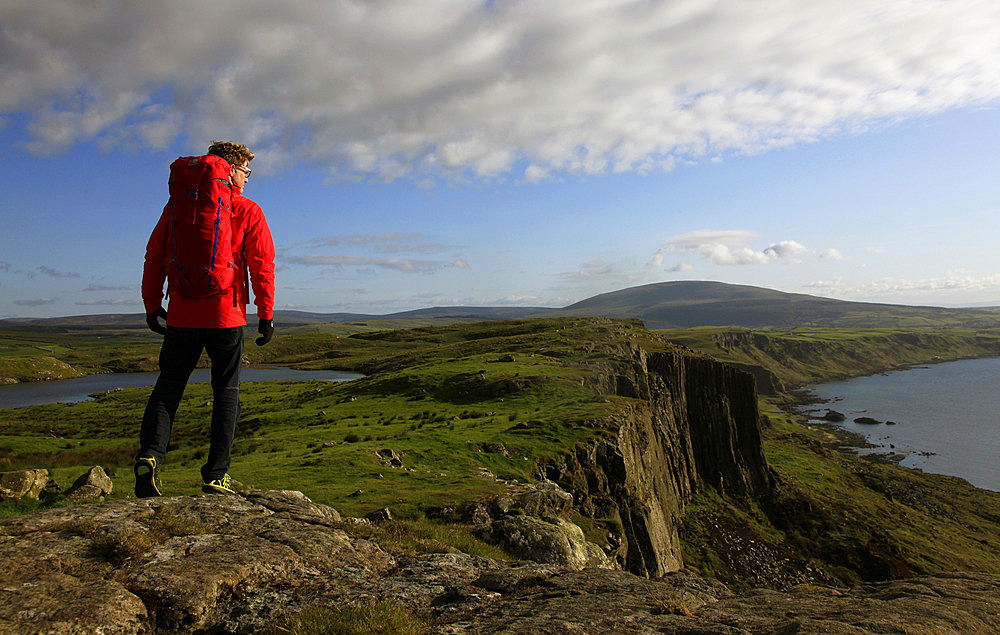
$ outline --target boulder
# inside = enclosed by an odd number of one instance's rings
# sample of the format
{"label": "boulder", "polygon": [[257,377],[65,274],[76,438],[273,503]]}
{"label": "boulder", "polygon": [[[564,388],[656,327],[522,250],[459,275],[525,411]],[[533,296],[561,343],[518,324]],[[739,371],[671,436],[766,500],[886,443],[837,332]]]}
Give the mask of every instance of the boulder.
{"label": "boulder", "polygon": [[32,469],[0,473],[0,501],[8,501],[19,500],[23,498],[38,499],[40,494],[49,482],[48,470],[43,469]]}
{"label": "boulder", "polygon": [[64,496],[69,500],[78,501],[98,499],[102,499],[110,494],[113,488],[112,482],[101,466],[95,466],[79,477],[65,493]]}
{"label": "boulder", "polygon": [[826,414],[821,417],[822,420],[833,422],[842,422],[846,420],[846,416],[844,414],[834,410],[830,409]]}
{"label": "boulder", "polygon": [[377,450],[376,454],[377,458],[385,465],[391,467],[403,467],[402,455],[394,449],[388,448]]}
{"label": "boulder", "polygon": [[525,514],[553,521],[572,512],[574,499],[572,495],[561,488],[554,482],[546,480],[535,485],[533,490],[521,495],[518,500],[519,505]]}
{"label": "boulder", "polygon": [[495,520],[488,529],[480,534],[487,541],[497,545],[516,557],[544,564],[557,564],[572,570],[579,570],[587,567],[598,568],[615,568],[599,547],[587,541],[581,528],[570,521],[561,518],[545,519],[529,516],[509,516]]}
{"label": "boulder", "polygon": [[373,511],[366,515],[366,519],[374,523],[380,523],[392,521],[392,516],[391,511],[387,508],[383,508]]}
{"label": "boulder", "polygon": [[871,417],[863,416],[865,417],[859,417],[852,420],[856,423],[866,425],[876,425],[882,423],[879,421]]}

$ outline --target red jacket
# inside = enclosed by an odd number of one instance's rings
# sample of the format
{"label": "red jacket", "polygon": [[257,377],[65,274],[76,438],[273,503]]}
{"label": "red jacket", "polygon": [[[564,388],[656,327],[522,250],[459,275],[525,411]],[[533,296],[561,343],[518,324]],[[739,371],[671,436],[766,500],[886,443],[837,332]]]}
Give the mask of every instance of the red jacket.
{"label": "red jacket", "polygon": [[[274,287],[274,265],[275,251],[270,230],[260,206],[235,190],[232,200],[232,237],[237,273],[233,286],[219,295],[200,299],[185,298],[176,294],[169,296],[167,324],[174,327],[199,328],[228,328],[246,325],[246,306],[249,302],[248,270],[253,289],[258,319],[273,319]],[[151,235],[146,250],[141,290],[146,313],[153,313],[161,307],[166,271],[168,231],[168,215],[163,213]]]}

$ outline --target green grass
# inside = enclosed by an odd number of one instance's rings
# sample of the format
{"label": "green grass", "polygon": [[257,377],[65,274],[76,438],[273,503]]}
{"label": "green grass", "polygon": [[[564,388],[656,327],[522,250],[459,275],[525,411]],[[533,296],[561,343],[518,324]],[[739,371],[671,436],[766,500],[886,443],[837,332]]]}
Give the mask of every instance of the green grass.
{"label": "green grass", "polygon": [[317,635],[324,634],[347,635],[420,635],[429,631],[430,626],[404,607],[394,602],[383,600],[362,605],[345,607],[313,606],[289,618],[286,623],[275,629],[273,633],[289,633],[293,635]]}
{"label": "green grass", "polygon": [[772,373],[788,387],[877,373],[907,365],[975,357],[1000,355],[1000,329],[978,330],[965,328],[855,329],[804,328],[792,330],[750,330],[715,327],[663,330],[655,331],[668,340],[727,362],[763,368]]}
{"label": "green grass", "polygon": [[894,577],[955,571],[1000,572],[1000,545],[995,539],[1000,529],[1000,493],[976,489],[958,478],[927,474],[833,450],[840,442],[827,426],[803,424],[765,400],[760,406],[769,423],[764,429],[764,453],[779,482],[772,500],[754,501],[724,499],[710,489],[698,494],[686,510],[683,558],[687,566],[739,587],[746,586],[747,564],[741,550],[751,540],[803,565],[812,566],[830,582],[848,584]]}
{"label": "green grass", "polygon": [[[671,345],[635,321],[571,318],[478,323],[395,331],[338,333],[315,327],[277,337],[268,347],[247,347],[253,361],[361,371],[369,376],[346,383],[312,381],[243,383],[243,415],[233,449],[232,476],[259,489],[295,489],[352,517],[389,507],[397,521],[370,529],[374,537],[398,553],[457,550],[498,558],[504,554],[474,538],[471,526],[427,519],[427,509],[478,501],[535,478],[536,466],[608,431],[606,422],[628,409],[630,400],[596,394],[588,386],[632,357],[633,346],[662,351]],[[756,584],[761,557],[778,568],[773,580],[789,579],[808,568],[821,581],[836,583],[960,569],[1000,572],[1000,494],[977,490],[962,481],[884,465],[834,450],[840,443],[828,427],[804,424],[779,409],[783,395],[760,403],[769,423],[763,427],[764,451],[778,483],[773,497],[757,501],[729,500],[705,489],[687,505],[683,559],[692,568],[738,586]],[[665,332],[665,338],[731,361],[768,368],[788,385],[947,357],[995,354],[999,335],[993,332],[818,329],[775,332],[693,329]],[[100,464],[111,473],[117,498],[132,496],[131,464],[148,387],[107,393],[90,402],[0,410],[0,469],[47,468],[64,488],[91,465]],[[160,476],[167,495],[199,494],[200,470],[207,449],[212,390],[197,383],[188,387],[175,423],[171,449]],[[88,364],[106,367],[107,360],[155,354],[156,340],[113,340],[38,334],[10,345],[0,360],[79,356]],[[0,517],[40,510],[48,503],[0,503]],[[605,536],[604,519],[576,519],[595,541]],[[122,543],[107,548],[119,558],[142,546]],[[391,450],[403,463],[393,466],[381,455]]]}
{"label": "green grass", "polygon": [[[236,480],[255,487],[300,490],[348,515],[361,515],[386,506],[402,518],[420,518],[424,508],[445,503],[462,504],[503,490],[502,480],[531,481],[535,464],[601,432],[591,423],[611,413],[613,404],[582,387],[583,379],[618,350],[613,344],[603,352],[579,343],[601,341],[596,335],[610,329],[611,321],[562,320],[544,323],[522,322],[375,333],[346,339],[314,334],[277,339],[276,356],[284,361],[308,353],[322,363],[330,350],[380,352],[379,373],[353,382],[246,382],[242,387],[243,415],[233,448],[232,474]],[[149,387],[104,393],[97,401],[0,410],[0,465],[9,470],[42,467],[51,470],[64,487],[79,467],[100,464],[115,473],[116,495],[128,495],[137,434]],[[205,384],[189,385],[175,420],[170,452],[160,475],[167,494],[196,494],[200,488],[199,470],[207,449],[212,390]],[[402,457],[402,467],[388,466],[377,453],[389,448]],[[483,478],[484,469],[498,478]],[[497,361],[509,354],[515,361]]]}

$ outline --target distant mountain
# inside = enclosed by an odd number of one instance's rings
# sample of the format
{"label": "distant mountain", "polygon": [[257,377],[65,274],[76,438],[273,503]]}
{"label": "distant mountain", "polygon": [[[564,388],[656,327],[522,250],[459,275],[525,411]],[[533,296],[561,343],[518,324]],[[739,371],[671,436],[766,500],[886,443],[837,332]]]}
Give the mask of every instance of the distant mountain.
{"label": "distant mountain", "polygon": [[[847,328],[970,327],[975,328],[1000,327],[1000,312],[997,307],[962,309],[843,301],[804,294],[788,293],[760,287],[701,281],[676,281],[644,285],[598,295],[560,309],[537,307],[433,307],[380,315],[348,313],[314,313],[288,310],[276,312],[276,321],[283,326],[297,326],[337,322],[365,322],[386,319],[404,319],[465,318],[487,320],[514,319],[548,316],[592,316],[642,319],[649,328],[683,328],[699,326],[728,326],[750,328],[840,327]],[[0,320],[0,327],[15,328],[29,327],[51,329],[146,328],[143,314],[104,314],[40,319],[23,318]]]}
{"label": "distant mountain", "polygon": [[935,326],[1000,327],[1000,316],[988,309],[953,309],[925,306],[912,306],[844,301],[803,294],[788,293],[752,286],[700,281],[678,281],[651,284],[598,295],[558,310],[559,315],[641,318],[651,328],[682,328],[700,326],[732,326],[748,328],[842,327],[881,328]]}

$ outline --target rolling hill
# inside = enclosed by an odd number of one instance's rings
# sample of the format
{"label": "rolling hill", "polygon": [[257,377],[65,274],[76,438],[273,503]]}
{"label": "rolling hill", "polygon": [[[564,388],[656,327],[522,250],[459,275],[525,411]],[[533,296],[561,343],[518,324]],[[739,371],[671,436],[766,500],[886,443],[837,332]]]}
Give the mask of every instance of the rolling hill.
{"label": "rolling hill", "polygon": [[980,328],[1000,326],[997,314],[989,309],[954,309],[926,306],[912,306],[844,301],[803,294],[788,293],[752,286],[700,281],[678,281],[651,284],[598,295],[558,310],[557,315],[640,318],[651,328],[682,328],[700,326],[731,326],[747,328],[786,328],[805,327],[874,328],[948,327],[955,326]]}
{"label": "rolling hill", "polygon": [[[276,321],[284,327],[380,320],[426,320],[429,325],[438,320],[491,320],[539,317],[591,317],[639,318],[653,329],[705,326],[727,326],[747,328],[787,328],[806,327],[872,328],[950,327],[984,328],[1000,327],[1000,310],[996,307],[958,309],[844,301],[804,294],[788,293],[760,287],[705,281],[672,281],[645,285],[601,294],[562,308],[524,307],[432,307],[381,315],[346,313],[314,313],[299,311],[276,311]],[[146,329],[142,314],[106,314],[37,319],[24,318],[0,320],[0,327],[57,329],[131,328]]]}

